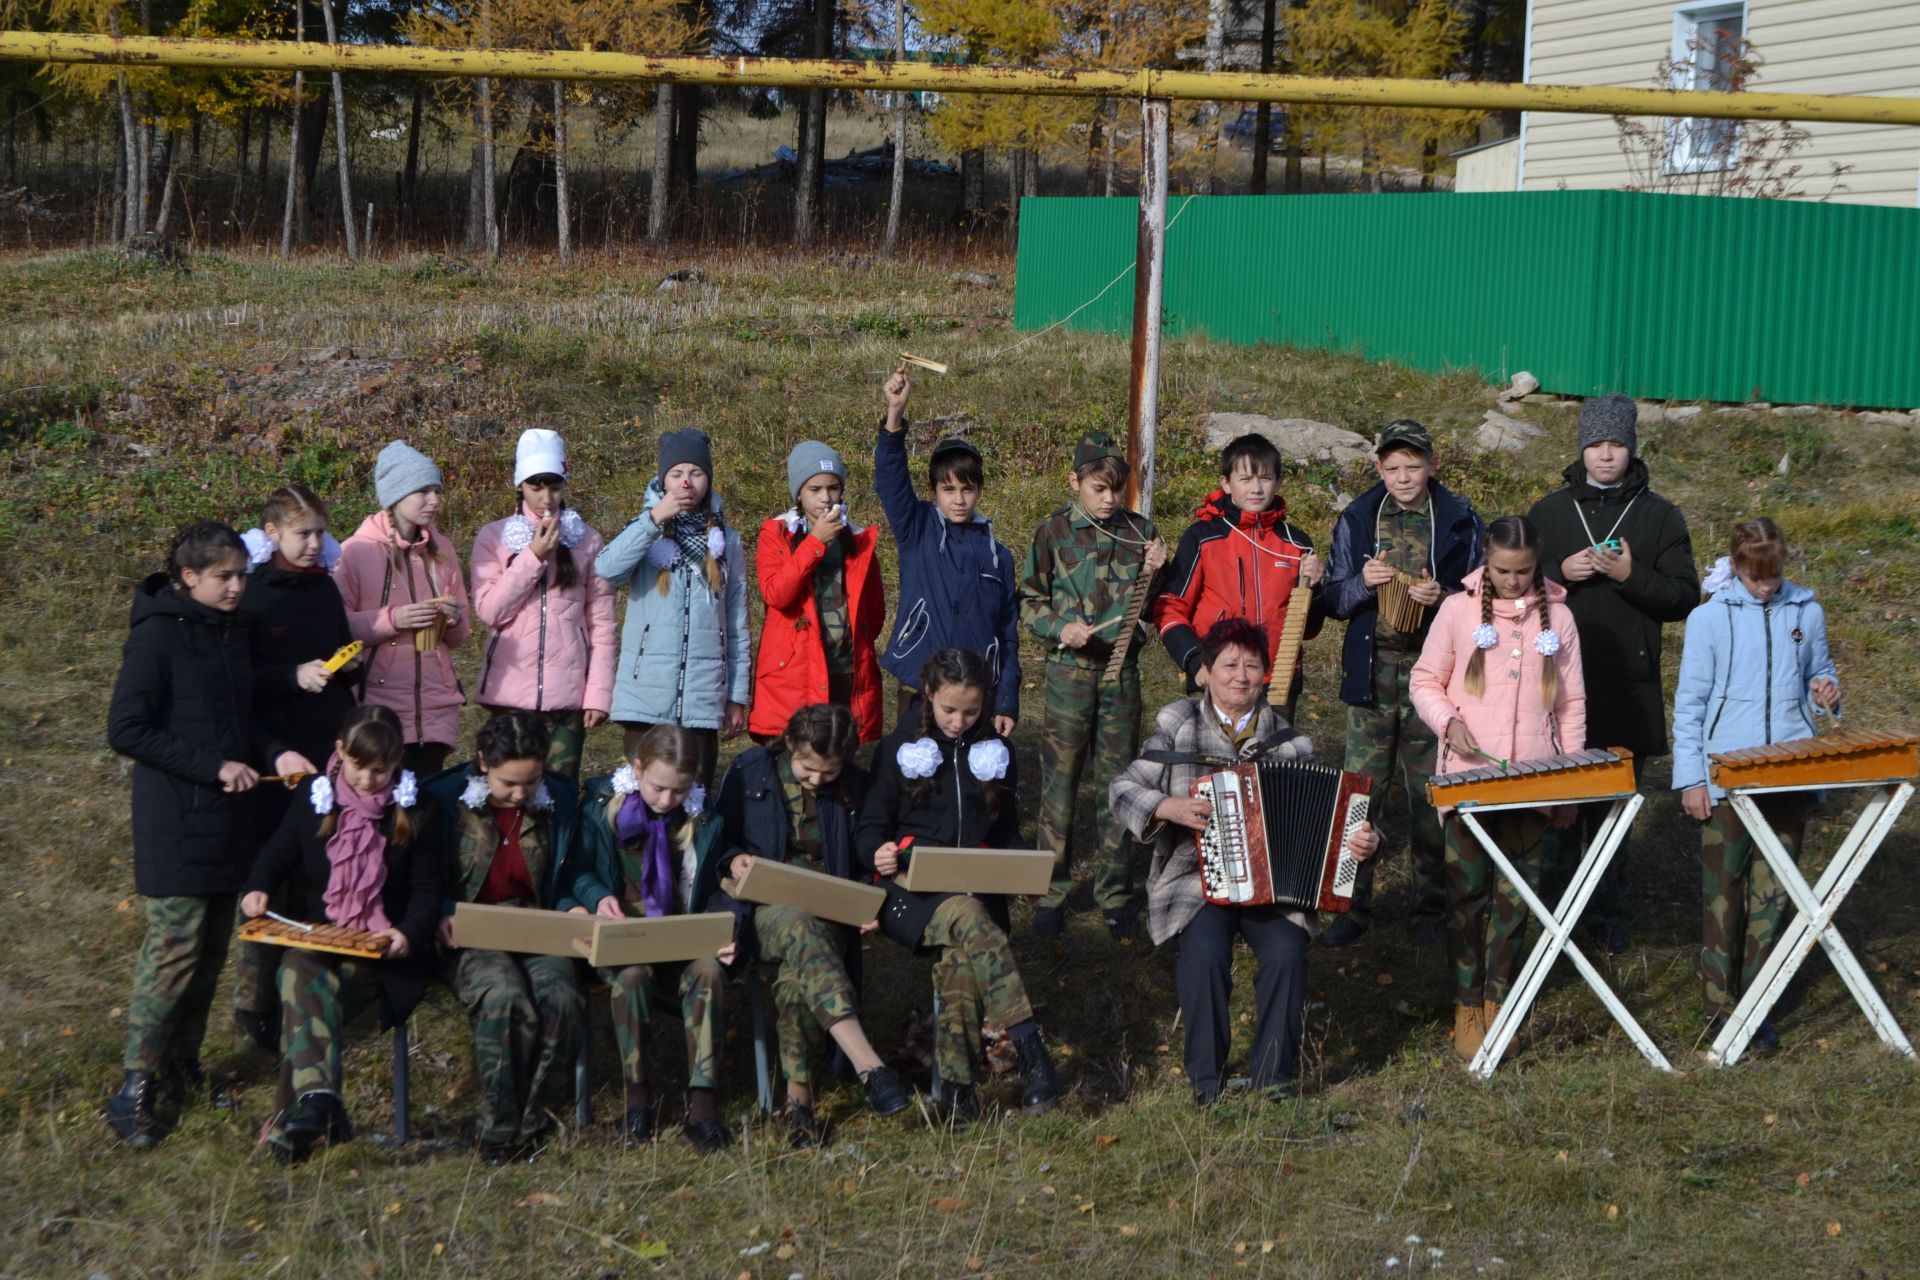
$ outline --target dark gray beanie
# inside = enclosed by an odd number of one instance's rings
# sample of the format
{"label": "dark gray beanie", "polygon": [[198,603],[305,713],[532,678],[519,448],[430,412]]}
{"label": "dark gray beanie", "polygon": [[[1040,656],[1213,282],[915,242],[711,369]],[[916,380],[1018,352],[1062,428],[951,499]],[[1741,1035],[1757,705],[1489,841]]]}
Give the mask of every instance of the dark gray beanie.
{"label": "dark gray beanie", "polygon": [[798,492],[810,479],[823,474],[830,474],[838,478],[844,487],[848,478],[844,461],[838,452],[823,442],[809,439],[799,442],[790,453],[786,463],[787,477],[791,496],[797,501]]}
{"label": "dark gray beanie", "polygon": [[663,480],[667,473],[680,463],[691,463],[703,470],[711,480],[713,469],[711,443],[707,434],[697,429],[688,428],[664,433],[660,438],[658,477]]}
{"label": "dark gray beanie", "polygon": [[374,476],[377,502],[384,508],[390,508],[411,494],[443,483],[441,472],[433,461],[403,441],[395,440],[383,448],[377,458]]}
{"label": "dark gray beanie", "polygon": [[1614,441],[1625,445],[1631,453],[1637,454],[1637,428],[1638,412],[1636,402],[1625,394],[1613,393],[1584,401],[1580,411],[1578,443],[1580,450],[1604,441]]}

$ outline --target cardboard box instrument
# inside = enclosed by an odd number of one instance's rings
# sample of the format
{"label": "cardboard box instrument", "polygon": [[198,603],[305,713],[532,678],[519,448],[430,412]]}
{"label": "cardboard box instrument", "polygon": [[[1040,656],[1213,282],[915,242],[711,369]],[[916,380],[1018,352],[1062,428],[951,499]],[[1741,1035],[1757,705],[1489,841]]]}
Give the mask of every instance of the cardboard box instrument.
{"label": "cardboard box instrument", "polygon": [[915,893],[976,893],[1039,896],[1049,891],[1055,855],[1047,850],[978,849],[914,845],[901,854],[906,869],[898,878],[899,885]]}
{"label": "cardboard box instrument", "polygon": [[823,920],[855,926],[863,926],[876,918],[887,896],[881,888],[755,856],[744,878],[722,880],[722,887],[737,900],[756,904],[796,906]]}
{"label": "cardboard box instrument", "polygon": [[596,967],[623,967],[637,964],[676,963],[711,957],[733,940],[734,916],[727,911],[616,920],[595,917],[590,939],[574,941],[574,950]]}
{"label": "cardboard box instrument", "polygon": [[469,903],[457,903],[453,918],[453,939],[456,947],[577,958],[580,954],[575,941],[591,943],[595,917],[543,909]]}

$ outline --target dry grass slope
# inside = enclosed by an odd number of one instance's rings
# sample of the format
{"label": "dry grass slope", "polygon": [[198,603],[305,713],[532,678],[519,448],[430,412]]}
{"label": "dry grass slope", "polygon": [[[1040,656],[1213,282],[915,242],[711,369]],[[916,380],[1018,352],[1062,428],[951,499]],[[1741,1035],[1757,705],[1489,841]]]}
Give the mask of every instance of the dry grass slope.
{"label": "dry grass slope", "polygon": [[[753,1116],[744,1031],[735,1042],[731,1108],[745,1148],[702,1162],[672,1143],[624,1154],[606,1127],[576,1135],[536,1166],[489,1170],[468,1158],[465,1025],[443,993],[416,1020],[415,1121],[427,1140],[400,1152],[364,1140],[289,1172],[252,1148],[271,1086],[219,1013],[207,1055],[241,1087],[235,1114],[197,1110],[156,1154],[114,1150],[93,1114],[116,1069],[126,980],[141,924],[128,865],[126,767],[105,748],[103,722],[131,588],[177,523],[207,515],[243,522],[270,486],[296,475],[335,499],[342,528],[365,511],[374,448],[403,433],[443,461],[456,543],[506,509],[512,437],[531,422],[560,427],[573,445],[580,508],[604,530],[633,514],[661,427],[696,422],[716,434],[719,485],[746,526],[788,506],[778,459],[804,435],[835,441],[852,460],[855,517],[876,516],[867,485],[879,383],[902,345],[956,365],[916,393],[918,415],[970,414],[991,461],[987,508],[1013,545],[1061,498],[1065,451],[1080,430],[1124,419],[1125,343],[1058,332],[1013,348],[1007,289],[955,286],[942,269],[743,258],[702,263],[708,280],[660,293],[663,262],[641,257],[474,273],[435,259],[344,267],[203,256],[188,276],[120,268],[102,255],[13,258],[0,267],[0,574],[0,1149],[0,1276],[805,1275],[1740,1275],[1911,1275],[1920,1170],[1915,1065],[1885,1055],[1822,960],[1808,965],[1779,1056],[1718,1073],[1701,1067],[1691,951],[1698,927],[1691,837],[1664,793],[1649,804],[1630,858],[1640,938],[1612,976],[1683,1074],[1654,1075],[1564,968],[1499,1077],[1471,1084],[1451,1057],[1438,956],[1416,953],[1392,915],[1359,952],[1315,954],[1304,1098],[1196,1114],[1181,1080],[1168,957],[1113,944],[1086,914],[1058,950],[1020,934],[1015,943],[1075,1094],[1055,1116],[947,1137],[920,1121],[872,1122],[849,1091],[827,1096],[838,1133],[824,1154],[792,1155]],[[1706,414],[1645,433],[1658,484],[1689,511],[1703,560],[1738,512],[1775,513],[1804,549],[1792,570],[1826,599],[1857,723],[1913,726],[1919,460],[1911,434],[1846,418]],[[1190,343],[1168,348],[1161,513],[1174,534],[1212,482],[1196,422],[1210,408],[1311,416],[1367,432],[1403,413],[1437,425],[1446,477],[1489,515],[1519,509],[1556,481],[1572,424],[1564,410],[1527,409],[1552,430],[1525,454],[1489,461],[1455,447],[1489,402],[1470,377],[1432,377],[1335,355]],[[1910,818],[1854,896],[1841,924],[1899,1015],[1920,1030],[1920,939]],[[869,962],[871,1022],[889,1043],[926,990],[924,965],[880,949]],[[391,1122],[384,1038],[364,1034],[349,1054],[349,1105],[365,1133]],[[1296,521],[1325,536],[1335,495],[1362,478],[1308,465],[1286,482]],[[1313,645],[1305,728],[1338,750],[1333,635]],[[600,1117],[619,1109],[604,1014],[599,1015]],[[1147,659],[1152,705],[1175,693],[1167,662]],[[616,739],[598,735],[589,765],[610,765]],[[660,1024],[658,1061],[676,1062],[673,1032]]]}

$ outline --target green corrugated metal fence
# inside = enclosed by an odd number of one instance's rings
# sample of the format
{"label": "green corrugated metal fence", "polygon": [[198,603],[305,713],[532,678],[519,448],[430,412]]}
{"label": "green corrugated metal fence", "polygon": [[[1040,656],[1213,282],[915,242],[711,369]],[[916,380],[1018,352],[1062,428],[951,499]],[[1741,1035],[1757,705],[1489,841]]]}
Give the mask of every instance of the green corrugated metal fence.
{"label": "green corrugated metal fence", "polygon": [[[1577,396],[1620,390],[1642,398],[1826,404],[1907,408],[1920,406],[1920,210],[1763,200],[1570,190],[1536,193],[1175,198],[1170,200],[1164,317],[1167,334],[1350,351],[1429,370],[1468,368],[1495,382],[1526,369],[1548,390]],[[1067,316],[1110,283],[1134,258],[1137,200],[1047,197],[1022,201],[1014,324],[1036,330]],[[1131,275],[1068,322],[1088,331],[1126,333],[1132,321]]]}

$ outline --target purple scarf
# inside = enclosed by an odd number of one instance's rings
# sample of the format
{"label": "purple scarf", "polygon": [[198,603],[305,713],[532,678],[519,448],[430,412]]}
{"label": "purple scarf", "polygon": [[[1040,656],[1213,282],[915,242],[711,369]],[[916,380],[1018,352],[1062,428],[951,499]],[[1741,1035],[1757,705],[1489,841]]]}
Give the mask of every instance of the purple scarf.
{"label": "purple scarf", "polygon": [[343,772],[336,772],[337,754],[326,766],[333,779],[337,824],[325,847],[331,870],[323,897],[327,921],[338,926],[380,934],[393,926],[384,911],[381,896],[386,876],[385,852],[387,840],[380,823],[393,797],[394,784],[371,796],[362,796],[349,785]]}
{"label": "purple scarf", "polygon": [[669,849],[668,822],[670,815],[655,814],[637,791],[628,795],[615,819],[615,834],[621,844],[627,844],[645,835],[641,892],[644,914],[649,917],[664,916],[673,913],[674,871]]}

